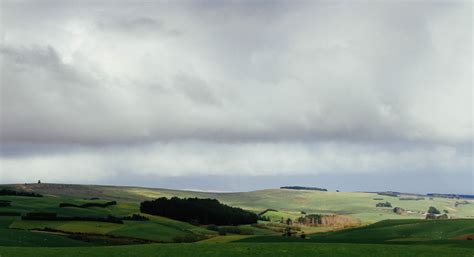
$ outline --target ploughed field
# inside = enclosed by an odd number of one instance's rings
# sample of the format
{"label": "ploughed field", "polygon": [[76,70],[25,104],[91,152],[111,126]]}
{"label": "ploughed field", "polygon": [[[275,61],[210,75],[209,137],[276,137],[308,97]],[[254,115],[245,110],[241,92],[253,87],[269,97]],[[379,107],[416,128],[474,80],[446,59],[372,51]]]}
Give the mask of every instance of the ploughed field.
{"label": "ploughed field", "polygon": [[[323,192],[319,191],[276,189],[239,193],[213,193],[129,187],[68,185],[50,184],[30,184],[26,185],[4,185],[0,187],[43,194],[43,197],[0,195],[0,200],[10,204],[0,207],[0,256],[7,256],[273,256],[474,256],[474,220],[474,201],[464,200],[443,198],[404,200],[399,197],[380,195],[373,193]],[[222,203],[254,212],[263,214],[267,220],[251,225],[229,226],[211,226],[186,222],[140,213],[140,202],[157,198],[175,196],[182,198],[191,197],[218,199]],[[300,225],[286,225],[287,219],[295,220],[304,214],[333,214],[346,216],[360,221],[359,226],[349,228],[341,226],[319,227]],[[424,220],[423,213],[431,206],[447,211],[449,215],[459,219],[439,220]],[[21,219],[29,213],[52,213],[61,217],[74,217],[74,219],[50,220]],[[409,210],[401,215],[393,212],[393,208],[374,206],[381,201],[388,201],[394,206]],[[288,226],[294,236],[282,236]],[[130,219],[135,214],[144,219]],[[107,219],[108,215],[115,219]]]}

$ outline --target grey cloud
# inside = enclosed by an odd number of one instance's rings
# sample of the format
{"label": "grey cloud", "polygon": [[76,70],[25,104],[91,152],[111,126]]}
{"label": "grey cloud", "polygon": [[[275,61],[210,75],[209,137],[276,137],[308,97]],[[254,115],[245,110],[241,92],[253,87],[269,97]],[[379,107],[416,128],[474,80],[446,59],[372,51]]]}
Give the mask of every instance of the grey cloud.
{"label": "grey cloud", "polygon": [[[230,6],[190,7],[195,13],[187,17],[176,13],[190,14],[186,4],[166,7],[167,13],[151,7],[143,11],[143,16],[136,16],[137,8],[129,12],[92,5],[92,22],[97,21],[102,31],[95,31],[89,22],[74,20],[74,16],[61,17],[60,21],[46,19],[39,24],[37,37],[29,38],[14,26],[17,18],[7,17],[6,22],[12,25],[2,51],[4,62],[14,62],[14,67],[6,64],[2,67],[4,95],[2,140],[23,143],[39,140],[52,143],[69,142],[102,144],[185,139],[236,141],[340,140],[357,141],[414,141],[460,143],[472,140],[472,113],[467,112],[473,100],[467,92],[471,85],[471,70],[467,65],[471,49],[467,11],[462,6],[450,5],[452,13],[440,13],[438,6],[423,9],[421,5],[415,8],[403,4],[373,5],[353,4],[294,5],[285,12],[277,8],[268,12]],[[127,38],[127,32],[152,33],[168,26],[187,29],[180,40]],[[19,130],[10,125],[19,122],[18,109],[10,109],[18,103],[18,99],[32,99],[36,115],[23,118],[45,127],[27,126]],[[51,42],[40,34],[43,29],[49,31],[51,23],[64,24],[64,40]],[[67,126],[60,131],[54,128],[54,120],[61,120]],[[123,32],[118,38],[107,33],[116,30]],[[449,44],[455,44],[456,49],[444,51]],[[13,68],[21,66],[30,70],[26,72]],[[32,47],[46,42],[52,44],[42,47]],[[52,105],[63,113],[51,112]],[[108,19],[98,15],[103,13],[111,15]],[[6,84],[18,84],[16,90]],[[35,89],[39,91],[33,96],[29,93]],[[159,85],[155,91],[149,85]],[[435,102],[444,102],[440,108]],[[457,26],[457,31],[447,25]],[[403,22],[397,21],[401,14]]]}
{"label": "grey cloud", "polygon": [[[2,143],[0,164],[12,170],[20,170],[41,159],[42,172],[68,162],[65,151],[71,158],[72,170],[87,169],[106,172],[99,179],[105,179],[119,169],[104,148],[113,148],[125,157],[129,147],[142,149],[149,159],[139,159],[146,167],[131,159],[130,170],[161,172],[168,167],[178,174],[193,175],[190,167],[172,167],[161,158],[158,164],[151,160],[166,152],[166,148],[150,149],[149,144],[168,144],[174,151],[168,158],[196,164],[196,172],[205,172],[207,166],[230,173],[246,163],[232,162],[234,158],[252,159],[245,151],[257,156],[261,149],[269,159],[280,158],[279,166],[254,159],[250,168],[261,174],[302,172],[326,165],[337,173],[337,164],[349,158],[348,164],[361,163],[350,158],[366,151],[382,160],[367,161],[367,166],[353,166],[361,172],[387,170],[396,175],[399,165],[390,158],[406,159],[405,168],[415,164],[418,157],[424,164],[416,171],[448,172],[446,166],[463,170],[473,169],[467,160],[472,159],[472,3],[464,1],[412,2],[385,2],[307,1],[245,2],[184,1],[163,3],[120,1],[86,1],[70,5],[60,1],[3,1],[1,67],[0,139]],[[192,150],[180,154],[178,145],[189,141],[202,142],[201,147],[211,152],[208,156]],[[339,146],[323,152],[310,150],[332,142]],[[304,145],[291,151],[282,151],[279,144]],[[221,165],[209,156],[228,158],[228,165]],[[229,144],[225,151],[214,151],[221,144]],[[345,152],[345,147],[356,144],[354,152]],[[318,164],[309,159],[325,159]],[[442,162],[433,161],[437,157],[446,159]],[[22,157],[23,164],[14,157]]]}
{"label": "grey cloud", "polygon": [[[390,149],[383,146],[340,143],[307,144],[295,143],[267,143],[229,144],[190,141],[170,144],[162,143],[122,148],[78,148],[65,154],[60,152],[27,156],[2,156],[2,169],[8,171],[2,175],[5,181],[12,181],[19,176],[30,182],[36,178],[53,179],[57,182],[73,180],[86,182],[106,180],[116,176],[123,179],[118,183],[127,183],[129,176],[134,178],[151,177],[228,176],[256,177],[289,176],[314,178],[320,176],[357,176],[371,176],[392,177],[396,174],[406,174],[411,173],[429,177],[435,174],[451,175],[450,181],[456,181],[461,175],[464,179],[470,171],[470,152],[459,151],[455,148],[442,146],[428,147],[417,146],[403,149]],[[435,187],[426,186],[430,191]],[[402,184],[394,185],[403,188]],[[71,179],[71,173],[76,175]],[[365,189],[375,186],[372,184]]]}
{"label": "grey cloud", "polygon": [[163,26],[162,22],[159,21],[152,18],[146,17],[136,17],[134,18],[122,19],[101,21],[97,24],[104,30],[112,29],[135,30],[149,31],[158,30],[162,30]]}
{"label": "grey cloud", "polygon": [[211,104],[219,104],[219,99],[214,95],[213,91],[206,82],[198,78],[194,77],[182,73],[177,75],[176,74],[175,83],[176,87],[192,100],[198,103]]}
{"label": "grey cloud", "polygon": [[133,36],[142,38],[147,38],[155,36],[159,36],[174,37],[179,36],[183,33],[180,30],[166,27],[164,23],[158,18],[145,17],[137,16],[138,17],[125,18],[121,17],[109,18],[100,18],[100,20],[96,22],[97,29],[102,33],[120,33],[124,36],[130,37]]}

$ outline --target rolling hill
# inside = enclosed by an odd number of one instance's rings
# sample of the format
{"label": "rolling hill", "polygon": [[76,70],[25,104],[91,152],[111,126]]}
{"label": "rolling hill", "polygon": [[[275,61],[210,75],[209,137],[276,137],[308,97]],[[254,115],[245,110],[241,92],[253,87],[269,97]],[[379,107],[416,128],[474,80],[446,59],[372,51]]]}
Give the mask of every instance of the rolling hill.
{"label": "rolling hill", "polygon": [[[252,255],[265,256],[365,256],[372,254],[388,256],[473,256],[474,244],[466,239],[474,233],[474,219],[469,219],[474,212],[472,199],[460,204],[457,199],[438,197],[420,200],[404,200],[400,197],[358,192],[330,192],[310,190],[271,189],[248,192],[228,193],[215,193],[148,188],[90,185],[38,184],[20,184],[16,185],[0,185],[0,187],[43,194],[43,197],[1,195],[0,200],[10,203],[0,209],[0,234],[0,255],[9,257],[22,256],[204,256],[245,256]],[[259,213],[264,212],[269,221],[262,221],[258,224],[244,225],[233,227],[220,226],[218,231],[211,227],[183,222],[162,217],[143,214],[144,220],[124,220],[120,222],[110,222],[101,219],[110,215],[119,218],[138,214],[140,202],[150,199],[173,196],[184,197],[215,198],[226,204]],[[362,221],[362,226],[353,228],[297,226],[299,235],[304,231],[307,236],[305,240],[299,237],[284,237],[280,235],[287,225],[279,223],[281,219],[301,217],[302,213],[337,214],[352,216]],[[424,220],[423,213],[431,205],[461,219],[437,220]],[[62,217],[76,217],[77,220],[24,220],[20,215],[31,213],[53,213]],[[392,206],[401,207],[411,212],[404,215],[393,213],[393,208],[375,207],[376,203],[381,201],[390,201]],[[174,244],[195,241],[191,244]],[[85,219],[96,218],[99,220],[80,220]]]}
{"label": "rolling hill", "polygon": [[[422,200],[403,200],[403,196],[397,197],[382,195],[375,193],[349,192],[330,192],[306,190],[270,189],[247,192],[225,193],[219,193],[188,191],[153,188],[109,186],[87,185],[41,184],[19,184],[9,186],[17,189],[36,192],[47,195],[70,198],[84,198],[97,197],[103,199],[119,201],[119,205],[111,209],[115,213],[120,212],[124,215],[137,209],[139,202],[160,197],[187,197],[212,198],[229,205],[243,208],[258,213],[267,209],[275,209],[279,213],[272,213],[272,218],[276,219],[285,218],[296,218],[301,216],[301,212],[325,214],[343,214],[352,216],[361,220],[364,225],[387,219],[424,219],[423,213],[431,206],[448,211],[449,215],[459,218],[474,218],[474,200],[466,200],[471,204],[456,205],[457,199],[453,199],[441,197],[426,198]],[[399,215],[393,212],[393,208],[377,208],[375,203],[389,201],[393,207],[400,207],[411,212],[406,215]],[[35,205],[42,204],[35,201]],[[82,213],[88,210],[81,210]]]}

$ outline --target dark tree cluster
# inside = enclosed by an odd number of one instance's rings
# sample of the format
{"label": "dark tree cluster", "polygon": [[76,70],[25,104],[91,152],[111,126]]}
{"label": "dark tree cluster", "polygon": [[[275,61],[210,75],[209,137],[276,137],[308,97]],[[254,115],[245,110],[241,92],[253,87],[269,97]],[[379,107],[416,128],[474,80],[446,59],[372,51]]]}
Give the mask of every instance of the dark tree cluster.
{"label": "dark tree cluster", "polygon": [[21,213],[19,212],[5,211],[1,212],[3,211],[0,211],[0,216],[21,216]]}
{"label": "dark tree cluster", "polygon": [[425,200],[425,198],[423,197],[399,197],[399,200],[416,200],[414,201],[421,200]]}
{"label": "dark tree cluster", "polygon": [[455,199],[465,198],[468,199],[474,199],[474,195],[460,194],[444,194],[432,193],[428,193],[427,196],[434,197],[450,198]]}
{"label": "dark tree cluster", "polygon": [[462,205],[471,204],[467,201],[456,201],[454,205],[456,207],[460,206],[458,205]]}
{"label": "dark tree cluster", "polygon": [[139,221],[148,221],[149,219],[148,217],[137,214],[134,214],[130,216],[126,216],[122,218],[122,220]]}
{"label": "dark tree cluster", "polygon": [[253,231],[249,230],[243,230],[236,226],[222,226],[220,227],[213,224],[211,224],[207,226],[207,228],[208,230],[215,231],[219,233],[219,235],[225,235],[228,233],[233,234],[248,235],[252,235],[254,234]]}
{"label": "dark tree cluster", "polygon": [[327,189],[315,187],[311,187],[297,186],[283,186],[285,187],[280,187],[280,189],[284,189],[299,190],[305,190],[322,191],[328,191]]}
{"label": "dark tree cluster", "polygon": [[105,217],[79,217],[75,216],[71,217],[61,216],[57,216],[57,213],[41,212],[31,212],[26,214],[26,215],[21,217],[23,221],[24,220],[37,220],[58,221],[92,221],[105,222],[112,223],[123,224],[123,222],[120,218],[110,215],[109,215]]}
{"label": "dark tree cluster", "polygon": [[141,202],[140,211],[148,214],[162,216],[178,220],[192,223],[203,224],[230,225],[251,224],[257,222],[257,214],[238,208],[225,205],[214,199],[208,199],[188,198],[182,199],[175,197],[168,199],[164,197],[155,200]]}
{"label": "dark tree cluster", "polygon": [[17,196],[37,197],[42,197],[42,195],[37,193],[32,192],[18,191],[7,189],[0,189],[0,195]]}
{"label": "dark tree cluster", "polygon": [[400,193],[396,192],[379,192],[376,194],[380,195],[394,197],[399,197]]}
{"label": "dark tree cluster", "polygon": [[386,203],[382,202],[380,202],[376,204],[376,207],[392,207],[391,203],[389,202],[384,202]]}
{"label": "dark tree cluster", "polygon": [[430,206],[427,212],[427,213],[432,214],[440,214],[440,212],[436,207]]}
{"label": "dark tree cluster", "polygon": [[11,201],[7,200],[0,200],[0,207],[6,207],[11,206]]}
{"label": "dark tree cluster", "polygon": [[109,201],[111,202],[101,203],[87,203],[79,205],[68,203],[61,203],[60,202],[59,207],[71,207],[82,208],[99,207],[104,208],[110,206],[115,205],[118,203],[115,201]]}

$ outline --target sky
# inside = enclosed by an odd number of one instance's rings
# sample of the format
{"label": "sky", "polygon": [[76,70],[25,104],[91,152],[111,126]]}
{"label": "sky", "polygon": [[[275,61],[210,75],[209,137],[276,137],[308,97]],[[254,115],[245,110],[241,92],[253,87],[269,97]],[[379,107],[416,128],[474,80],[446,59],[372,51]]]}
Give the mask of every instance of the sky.
{"label": "sky", "polygon": [[212,191],[244,191],[292,185],[313,186],[344,191],[384,191],[458,193],[474,194],[473,113],[473,5],[471,1],[408,1],[243,1],[88,1],[0,0],[0,144],[0,183],[29,183],[38,181],[57,183],[130,185]]}

